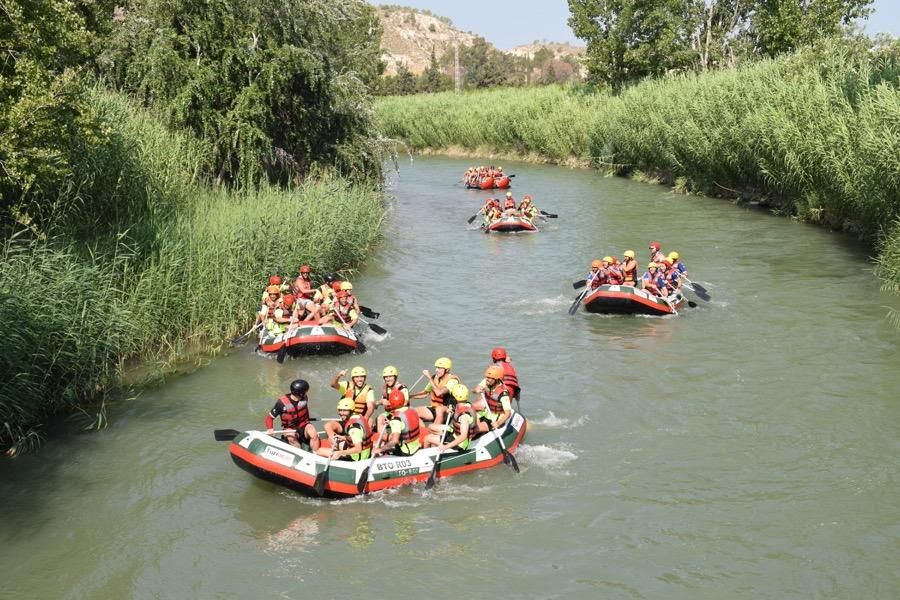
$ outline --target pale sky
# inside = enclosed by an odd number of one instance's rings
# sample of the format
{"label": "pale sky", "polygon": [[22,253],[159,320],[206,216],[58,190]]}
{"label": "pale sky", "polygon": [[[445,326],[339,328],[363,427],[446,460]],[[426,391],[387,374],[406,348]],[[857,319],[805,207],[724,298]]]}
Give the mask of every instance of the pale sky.
{"label": "pale sky", "polygon": [[[391,0],[369,0],[374,4],[392,4],[430,10],[434,14],[450,18],[458,29],[482,36],[498,48],[507,49],[537,40],[583,44],[573,34],[567,23],[569,13],[567,0]],[[900,38],[900,0],[876,0],[871,4],[874,12],[863,26],[870,35],[880,32],[886,32]]]}

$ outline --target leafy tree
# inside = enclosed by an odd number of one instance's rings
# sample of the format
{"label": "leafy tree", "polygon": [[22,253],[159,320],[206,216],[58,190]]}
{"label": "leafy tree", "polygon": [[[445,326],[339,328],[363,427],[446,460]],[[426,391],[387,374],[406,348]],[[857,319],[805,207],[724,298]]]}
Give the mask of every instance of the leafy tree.
{"label": "leafy tree", "polygon": [[317,165],[333,165],[345,174],[362,176],[380,171],[369,93],[380,74],[380,27],[372,7],[359,0],[139,0],[134,0],[112,33],[112,40],[102,57],[102,70],[112,82],[163,114],[171,126],[188,128],[211,145],[214,163],[209,169],[219,182],[250,185],[264,179],[284,183],[305,177]]}
{"label": "leafy tree", "polygon": [[467,87],[480,88],[486,88],[511,83],[514,75],[514,64],[511,57],[495,49],[482,37],[476,37],[471,46],[460,47],[460,61],[465,69],[465,81]]}
{"label": "leafy tree", "polygon": [[587,62],[590,80],[617,88],[627,81],[662,74],[670,70],[687,68],[695,58],[695,52],[690,48],[688,32],[693,21],[691,3],[683,0],[568,0],[571,14],[569,23],[576,35],[587,42]]}
{"label": "leafy tree", "polygon": [[774,56],[810,44],[818,39],[839,33],[842,25],[849,25],[853,20],[866,18],[871,11],[868,7],[873,0],[756,0],[751,31],[755,39],[758,51],[767,56]]}
{"label": "leafy tree", "polygon": [[432,48],[429,67],[423,73],[418,84],[418,91],[422,92],[431,93],[445,91],[452,89],[453,85],[453,79],[444,74],[436,57],[435,48]]}

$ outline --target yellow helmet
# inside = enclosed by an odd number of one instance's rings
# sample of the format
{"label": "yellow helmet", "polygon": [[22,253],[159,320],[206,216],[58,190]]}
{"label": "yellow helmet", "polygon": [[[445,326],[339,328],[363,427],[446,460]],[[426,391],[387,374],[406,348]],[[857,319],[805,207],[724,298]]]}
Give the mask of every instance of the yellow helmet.
{"label": "yellow helmet", "polygon": [[340,285],[340,290],[347,291],[349,291],[353,289],[353,284],[348,281],[342,281]]}
{"label": "yellow helmet", "polygon": [[612,259],[610,256],[606,256],[601,260],[604,262],[610,263],[614,261]]}
{"label": "yellow helmet", "polygon": [[351,377],[363,376],[363,377],[367,376],[367,372],[366,372],[365,368],[364,368],[360,366],[357,366],[352,368],[351,373]]}
{"label": "yellow helmet", "polygon": [[448,370],[452,368],[452,362],[450,358],[444,357],[440,357],[435,361],[434,366],[437,368],[442,368]]}
{"label": "yellow helmet", "polygon": [[460,383],[456,385],[453,389],[451,393],[454,398],[459,402],[466,402],[469,396],[469,392],[468,388],[464,385]]}
{"label": "yellow helmet", "polygon": [[391,376],[398,377],[398,371],[396,367],[392,366],[386,366],[382,372],[382,377],[386,377]]}
{"label": "yellow helmet", "polygon": [[628,258],[634,259],[635,257],[635,252],[632,250],[628,250],[624,252],[624,256]]}
{"label": "yellow helmet", "polygon": [[337,411],[346,410],[353,411],[355,407],[354,401],[349,398],[342,398],[337,405]]}
{"label": "yellow helmet", "polygon": [[653,268],[658,268],[658,264],[654,262],[650,262],[647,267],[648,269]]}
{"label": "yellow helmet", "polygon": [[498,165],[497,170],[502,172],[503,171],[503,167]]}
{"label": "yellow helmet", "polygon": [[674,251],[670,252],[667,258],[672,261],[678,260],[680,257],[679,253],[677,251]]}

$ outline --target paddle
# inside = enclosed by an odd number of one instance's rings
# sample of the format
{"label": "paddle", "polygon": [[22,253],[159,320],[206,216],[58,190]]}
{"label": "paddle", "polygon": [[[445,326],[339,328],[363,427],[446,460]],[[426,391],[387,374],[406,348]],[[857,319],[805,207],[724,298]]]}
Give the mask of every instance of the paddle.
{"label": "paddle", "polygon": [[360,312],[365,316],[374,319],[380,318],[380,313],[376,312],[369,308],[364,306],[359,306]]}
{"label": "paddle", "polygon": [[573,303],[570,307],[568,311],[568,315],[574,315],[577,311],[578,307],[583,298],[592,290],[587,286],[584,291],[578,295]]}
{"label": "paddle", "polygon": [[368,322],[361,318],[359,320],[365,324],[374,332],[380,335],[384,335],[388,333],[386,329],[376,324]]}
{"label": "paddle", "polygon": [[[431,489],[435,485],[436,477],[440,463],[441,452],[439,451],[435,457],[433,468],[426,483],[426,489]],[[450,421],[450,415],[447,415],[447,421],[444,425],[440,438],[440,442],[443,443]]]}
{"label": "paddle", "polygon": [[552,219],[558,218],[558,214],[548,213],[542,210],[540,210],[539,213],[542,216],[548,218],[554,218]]}
{"label": "paddle", "polygon": [[[497,437],[503,456],[504,463],[512,467],[516,473],[520,472],[517,462],[513,455],[507,451],[501,435],[498,432]],[[488,419],[487,421],[489,429],[492,433],[495,431],[492,420]]]}
{"label": "paddle", "polygon": [[322,496],[324,493],[324,489],[329,471],[330,463],[335,452],[336,448],[332,445],[331,451],[327,459],[324,470],[317,474],[313,488],[318,496]]}
{"label": "paddle", "polygon": [[240,345],[246,342],[250,335],[260,327],[264,323],[259,322],[251,329],[244,334],[233,339],[230,343],[233,347],[234,346]]}
{"label": "paddle", "polygon": [[[360,353],[365,353],[367,349],[360,336],[356,336],[357,347]],[[340,315],[338,311],[334,313],[348,331],[352,329],[347,324]]]}
{"label": "paddle", "polygon": [[700,284],[696,282],[691,281],[686,275],[681,274],[680,277],[684,278],[687,282],[693,286],[697,291],[708,294],[708,290]]}
{"label": "paddle", "polygon": [[[215,441],[231,441],[243,432],[233,429],[218,429],[214,431]],[[284,430],[277,430],[273,431],[273,434],[284,433],[291,433],[297,430],[289,429]],[[327,421],[336,420],[335,418],[311,418],[310,421]]]}
{"label": "paddle", "polygon": [[387,420],[385,422],[384,427],[372,447],[371,453],[371,457],[363,471],[361,472],[359,481],[357,485],[357,491],[360,495],[366,490],[368,482],[368,475],[371,467],[376,457],[377,457],[374,451],[379,445],[388,426]]}
{"label": "paddle", "polygon": [[477,217],[482,213],[479,211],[471,216],[467,221],[468,224],[472,224]]}
{"label": "paddle", "polygon": [[288,353],[288,348],[286,344],[279,349],[276,356],[276,360],[278,364],[283,364],[284,361]]}
{"label": "paddle", "polygon": [[690,283],[686,281],[682,286],[690,290],[699,298],[704,301],[708,302],[712,299],[706,292],[702,292]]}
{"label": "paddle", "polygon": [[587,279],[582,279],[572,283],[572,285],[574,289],[579,289],[587,284]]}

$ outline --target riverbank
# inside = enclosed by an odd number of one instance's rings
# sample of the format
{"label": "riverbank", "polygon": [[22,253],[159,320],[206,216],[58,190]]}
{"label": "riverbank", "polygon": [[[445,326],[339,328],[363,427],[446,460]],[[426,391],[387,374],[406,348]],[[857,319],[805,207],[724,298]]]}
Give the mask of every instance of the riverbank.
{"label": "riverbank", "polygon": [[[765,61],[740,69],[669,78],[637,84],[617,96],[561,87],[492,90],[456,95],[452,93],[383,98],[376,105],[381,125],[387,135],[405,140],[414,151],[456,148],[487,149],[494,155],[536,155],[556,163],[585,163],[618,175],[645,174],[684,191],[720,197],[757,201],[778,213],[839,230],[850,230],[866,240],[884,256],[887,248],[900,248],[900,170],[896,166],[897,140],[893,125],[900,120],[900,94],[897,87],[897,55],[861,53],[838,46]],[[882,259],[878,271],[888,287],[900,287],[899,275]]]}
{"label": "riverbank", "polygon": [[89,426],[104,425],[103,400],[119,389],[126,364],[175,363],[187,356],[210,353],[252,323],[252,314],[268,274],[295,275],[300,262],[311,264],[315,273],[349,270],[361,262],[379,239],[384,207],[379,189],[354,186],[329,173],[287,189],[268,187],[239,191],[210,187],[197,178],[204,148],[190,137],[169,131],[147,113],[116,94],[96,90],[91,101],[108,133],[106,141],[76,166],[85,183],[82,193],[104,200],[104,214],[79,215],[77,193],[59,200],[59,211],[70,211],[65,235],[39,236],[25,232],[7,238],[0,247],[0,319],[5,333],[0,340],[0,370],[4,384],[0,390],[0,447],[16,446],[24,451],[42,441],[40,424],[54,416],[79,411],[92,415]]}

